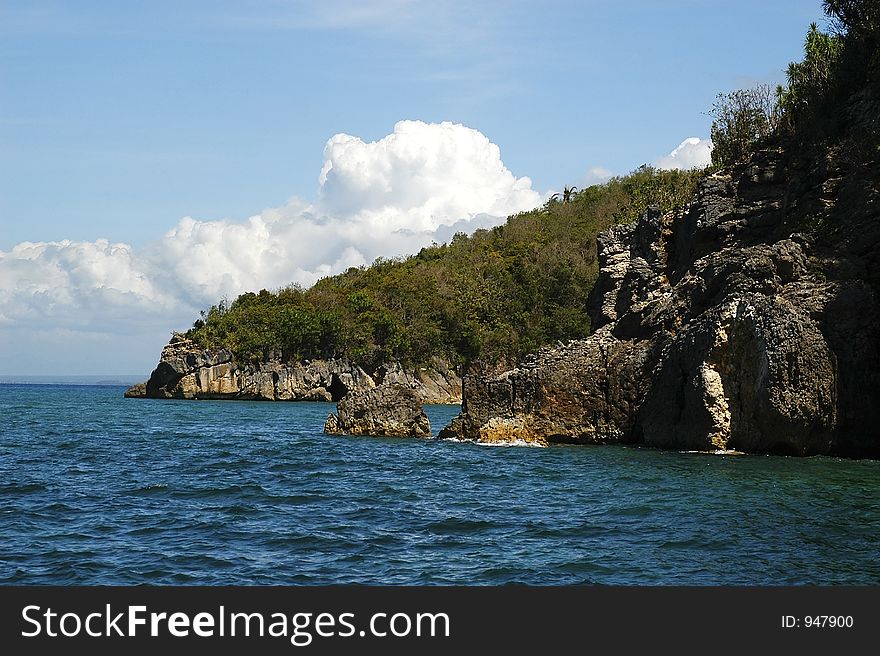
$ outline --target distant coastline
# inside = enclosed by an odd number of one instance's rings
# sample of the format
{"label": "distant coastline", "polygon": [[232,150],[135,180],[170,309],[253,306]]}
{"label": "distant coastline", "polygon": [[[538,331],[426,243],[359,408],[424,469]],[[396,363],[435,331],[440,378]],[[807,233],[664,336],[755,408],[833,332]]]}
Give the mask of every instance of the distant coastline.
{"label": "distant coastline", "polygon": [[13,375],[0,375],[0,384],[23,384],[46,385],[91,385],[114,386],[129,386],[143,379],[143,375]]}

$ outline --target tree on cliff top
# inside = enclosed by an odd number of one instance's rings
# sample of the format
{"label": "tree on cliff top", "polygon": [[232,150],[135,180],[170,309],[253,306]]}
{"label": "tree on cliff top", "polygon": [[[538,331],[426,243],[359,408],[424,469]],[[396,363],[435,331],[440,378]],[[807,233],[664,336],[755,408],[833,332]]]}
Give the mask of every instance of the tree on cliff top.
{"label": "tree on cliff top", "polygon": [[789,64],[787,71],[787,86],[777,88],[775,98],[766,86],[719,95],[710,113],[712,117],[713,164],[719,166],[740,162],[769,138],[779,137],[803,149],[822,147],[827,141],[840,141],[845,132],[846,149],[856,161],[868,161],[880,155],[880,21],[880,2],[876,0],[824,0],[823,8],[831,23],[831,32],[822,32],[815,23],[810,25],[805,39],[803,60]]}
{"label": "tree on cliff top", "polygon": [[875,0],[823,0],[823,9],[827,16],[833,19],[835,31],[842,36],[850,35],[861,40],[868,37],[873,33],[876,37],[877,30],[880,25],[880,4]]}
{"label": "tree on cliff top", "polygon": [[726,94],[719,94],[709,114],[713,118],[710,136],[713,146],[711,157],[713,165],[720,166],[741,161],[759,144],[775,133],[779,120],[779,112],[775,93],[769,85],[760,85],[752,89],[742,89]]}

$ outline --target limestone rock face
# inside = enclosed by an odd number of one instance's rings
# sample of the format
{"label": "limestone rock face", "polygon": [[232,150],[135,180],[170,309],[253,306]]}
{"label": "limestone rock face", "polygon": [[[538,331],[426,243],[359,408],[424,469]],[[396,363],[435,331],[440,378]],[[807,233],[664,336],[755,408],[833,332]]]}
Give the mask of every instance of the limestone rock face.
{"label": "limestone rock face", "polygon": [[616,340],[606,328],[589,340],[577,341],[558,347],[544,349],[515,369],[495,376],[469,375],[465,377],[465,404],[456,429],[445,428],[439,437],[456,437],[490,443],[504,442],[589,444],[619,441],[631,432],[637,404],[644,392],[647,353],[645,344]]}
{"label": "limestone rock face", "polygon": [[345,359],[336,359],[286,363],[274,360],[246,366],[237,363],[232,353],[226,349],[215,351],[207,350],[180,334],[175,334],[163,349],[159,363],[147,382],[133,387],[124,395],[135,398],[224,399],[298,401],[337,401],[349,393],[369,390],[384,382],[401,383],[412,387],[422,403],[459,403],[461,399],[461,379],[451,367],[439,360],[415,371],[406,370],[398,363],[391,363],[370,374],[359,366]]}
{"label": "limestone rock face", "polygon": [[392,381],[364,391],[347,394],[337,405],[337,414],[329,414],[323,432],[330,434],[365,435],[399,437],[431,437],[431,431],[429,421],[422,408],[420,400],[412,387]]}
{"label": "limestone rock face", "polygon": [[397,361],[379,368],[374,374],[374,379],[383,383],[398,383],[415,388],[418,397],[425,403],[442,404],[461,404],[462,388],[462,379],[449,364],[436,358],[427,366],[419,367],[415,369],[404,369]]}
{"label": "limestone rock face", "polygon": [[[594,333],[587,339],[545,349],[506,372],[471,371],[465,376],[462,412],[440,435],[484,442],[635,443],[667,448],[705,451],[728,450],[790,454],[880,455],[880,320],[876,295],[880,286],[880,196],[875,179],[860,171],[847,178],[833,163],[788,162],[780,149],[758,152],[750,162],[704,178],[691,204],[678,213],[663,215],[650,208],[637,223],[613,227],[599,237],[599,277],[588,301]],[[814,226],[836,226],[829,237]]]}

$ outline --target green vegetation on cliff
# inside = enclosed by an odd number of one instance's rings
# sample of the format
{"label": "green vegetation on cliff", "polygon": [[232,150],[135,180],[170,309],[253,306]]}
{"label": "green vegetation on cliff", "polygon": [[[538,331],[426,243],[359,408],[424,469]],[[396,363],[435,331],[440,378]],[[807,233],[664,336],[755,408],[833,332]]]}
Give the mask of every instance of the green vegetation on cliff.
{"label": "green vegetation on cliff", "polygon": [[790,63],[787,70],[787,85],[777,87],[775,92],[766,85],[719,95],[710,112],[712,117],[713,165],[722,166],[743,161],[771,139],[780,140],[794,150],[813,156],[835,145],[851,163],[862,164],[875,161],[880,154],[880,3],[876,0],[824,0],[823,8],[829,20],[829,32],[823,32],[815,23],[810,26],[805,39],[803,61]]}
{"label": "green vegetation on cliff", "polygon": [[221,303],[204,312],[187,335],[208,348],[229,348],[243,362],[279,357],[287,361],[345,356],[369,369],[391,359],[414,365],[438,356],[456,364],[479,359],[489,362],[510,361],[554,341],[585,337],[591,329],[585,303],[597,274],[595,234],[615,224],[634,221],[650,204],[668,210],[688,202],[701,172],[662,171],[644,166],[633,173],[580,191],[569,189],[536,210],[509,217],[504,225],[469,236],[459,233],[449,243],[425,248],[414,256],[390,260],[380,259],[368,268],[352,268],[342,274],[322,279],[308,290],[293,286],[273,292],[245,293],[229,304]]}
{"label": "green vegetation on cliff", "polygon": [[[384,260],[320,280],[310,290],[292,286],[273,292],[247,293],[206,310],[187,335],[207,348],[229,348],[243,362],[279,357],[288,361],[345,356],[369,369],[391,359],[415,366],[437,356],[458,364],[479,359],[486,362],[509,362],[547,343],[586,336],[591,331],[585,302],[597,275],[595,234],[613,225],[633,221],[651,204],[665,210],[687,203],[702,172],[660,171],[644,166],[633,173],[581,191],[569,188],[538,209],[508,218],[505,225],[468,235],[458,234],[449,243],[425,248],[412,257]],[[779,140],[808,155],[834,145],[853,163],[872,162],[880,153],[880,90],[880,4],[875,0],[825,0],[823,7],[830,20],[830,32],[822,32],[814,23],[806,36],[804,60],[789,65],[787,85],[773,90],[766,86],[719,95],[712,111],[713,165],[724,166],[746,160],[759,148]]]}

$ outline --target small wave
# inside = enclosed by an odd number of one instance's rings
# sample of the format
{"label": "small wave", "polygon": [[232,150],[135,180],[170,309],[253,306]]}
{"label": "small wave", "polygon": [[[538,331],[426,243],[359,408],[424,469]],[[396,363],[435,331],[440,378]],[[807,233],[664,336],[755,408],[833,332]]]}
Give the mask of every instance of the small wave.
{"label": "small wave", "polygon": [[729,542],[717,540],[704,540],[693,538],[694,539],[674,540],[667,540],[659,545],[661,549],[680,550],[717,551],[723,551],[731,546]]}
{"label": "small wave", "polygon": [[361,547],[363,543],[340,536],[330,535],[313,534],[283,535],[272,535],[261,541],[261,545],[273,548],[292,549],[307,551],[340,553]]}
{"label": "small wave", "polygon": [[536,576],[544,578],[541,573],[537,572],[530,568],[525,568],[503,565],[484,569],[481,577],[491,584],[520,585],[527,585],[534,582]]}
{"label": "small wave", "polygon": [[167,529],[157,525],[150,526],[142,526],[130,529],[125,532],[125,535],[136,537],[148,536],[165,532]]}
{"label": "small wave", "polygon": [[42,509],[51,513],[57,512],[64,513],[71,513],[78,510],[64,502],[56,501],[46,506]]}
{"label": "small wave", "polygon": [[321,503],[327,501],[327,497],[319,494],[293,494],[289,495],[268,495],[268,501],[280,505],[291,505],[295,506]]}
{"label": "small wave", "polygon": [[265,488],[258,484],[245,484],[241,485],[235,484],[224,487],[196,488],[181,490],[175,492],[176,497],[192,499],[219,499],[233,497],[239,497],[245,499],[257,497],[264,498],[269,496]]}
{"label": "small wave", "polygon": [[652,507],[645,505],[634,505],[636,506],[617,507],[609,509],[606,514],[619,517],[646,517],[654,513],[654,511]]}
{"label": "small wave", "polygon": [[6,484],[0,485],[0,494],[28,494],[30,493],[46,491],[48,488],[44,483],[17,483],[13,482]]}
{"label": "small wave", "polygon": [[[228,569],[235,567],[238,564],[234,561],[224,557],[219,557],[205,552],[197,554],[177,554],[173,555],[169,558],[169,562],[187,567],[191,567],[197,572],[203,569],[211,570],[211,568]],[[185,574],[183,571],[179,573]]]}
{"label": "small wave", "polygon": [[58,563],[50,566],[50,571],[46,571],[55,585],[82,585],[88,582],[96,580],[106,568],[105,564],[96,560],[78,560],[74,562],[65,557],[64,552],[59,552]]}
{"label": "small wave", "polygon": [[248,516],[258,514],[259,510],[252,506],[239,503],[234,503],[234,504],[217,508],[215,510],[221,511],[234,516]]}
{"label": "small wave", "polygon": [[10,575],[5,578],[0,578],[0,582],[7,584],[16,584],[22,582],[27,582],[31,581],[32,573],[19,567]]}
{"label": "small wave", "polygon": [[588,584],[593,582],[593,577],[587,578],[587,575],[611,575],[615,573],[615,569],[595,560],[578,559],[562,563],[554,569],[560,573],[577,575],[584,578],[579,582]]}
{"label": "small wave", "polygon": [[503,442],[484,442],[458,438],[454,437],[436,439],[436,441],[445,442],[467,444],[471,444],[483,447],[520,447],[547,448],[548,445],[534,442],[530,442],[520,439]]}
{"label": "small wave", "polygon": [[72,439],[57,443],[57,448],[66,450],[75,449],[81,445],[81,441],[77,439]]}
{"label": "small wave", "polygon": [[149,570],[142,571],[132,570],[133,575],[151,583],[179,583],[183,584],[192,583],[198,581],[198,577],[191,574],[180,572],[175,572],[163,569],[154,568]]}
{"label": "small wave", "polygon": [[147,496],[157,494],[162,494],[168,490],[168,485],[163,483],[155,483],[141,486],[127,491],[127,494],[137,496]]}
{"label": "small wave", "polygon": [[590,538],[607,537],[619,534],[621,530],[616,527],[593,524],[584,524],[580,526],[574,526],[568,527],[562,526],[558,527],[550,526],[533,522],[529,522],[523,529],[522,534],[530,538],[545,539],[557,539]]}
{"label": "small wave", "polygon": [[373,546],[382,546],[403,544],[406,541],[401,537],[394,534],[387,533],[367,538],[368,543]]}
{"label": "small wave", "polygon": [[[51,550],[43,552],[42,557],[49,561],[56,560],[60,562],[70,561],[72,558],[81,559],[87,559],[94,558],[99,554],[95,550],[88,548],[80,549],[75,547],[72,543],[88,541],[92,538],[89,535],[80,533],[69,533],[67,534],[58,534],[53,536],[53,540],[68,546],[52,548]],[[84,560],[77,563],[86,566],[93,563],[89,560]]]}
{"label": "small wave", "polygon": [[498,526],[493,522],[482,520],[472,520],[455,517],[449,517],[442,520],[433,522],[427,524],[426,529],[432,532],[441,534],[456,533],[471,533],[478,532]]}
{"label": "small wave", "polygon": [[732,449],[717,449],[715,450],[687,450],[679,451],[680,454],[697,455],[720,455],[724,456],[728,455],[735,456],[743,456],[748,454],[744,452]]}

